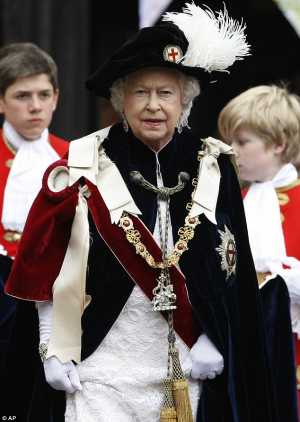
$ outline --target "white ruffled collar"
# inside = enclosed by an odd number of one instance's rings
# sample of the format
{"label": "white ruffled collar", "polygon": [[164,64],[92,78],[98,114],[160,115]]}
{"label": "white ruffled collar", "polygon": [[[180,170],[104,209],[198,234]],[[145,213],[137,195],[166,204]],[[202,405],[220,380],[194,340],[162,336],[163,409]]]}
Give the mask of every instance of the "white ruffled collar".
{"label": "white ruffled collar", "polygon": [[297,180],[297,169],[290,163],[282,166],[272,180],[265,182],[260,182],[252,183],[244,200],[244,205],[248,229],[250,245],[255,265],[257,271],[265,272],[266,271],[276,272],[276,268],[281,267],[282,262],[286,260],[286,250],[280,213],[280,207],[275,189],[286,186]]}
{"label": "white ruffled collar", "polygon": [[16,154],[6,182],[4,194],[1,221],[5,229],[20,232],[22,233],[29,210],[42,185],[42,177],[48,166],[60,157],[48,142],[49,134],[48,129],[44,130],[38,139],[31,141],[24,139],[13,127],[9,122],[5,121],[3,127],[3,133],[4,137],[12,147],[16,150]]}

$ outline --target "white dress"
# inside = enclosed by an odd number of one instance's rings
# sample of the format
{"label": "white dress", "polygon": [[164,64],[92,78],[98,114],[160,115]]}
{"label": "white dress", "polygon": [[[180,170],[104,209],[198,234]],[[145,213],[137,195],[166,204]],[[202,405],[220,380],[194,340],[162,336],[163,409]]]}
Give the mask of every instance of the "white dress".
{"label": "white dress", "polygon": [[[101,344],[92,355],[77,366],[83,390],[67,397],[67,408],[65,418],[66,422],[159,422],[159,415],[163,397],[162,380],[166,376],[167,360],[167,339],[168,327],[160,313],[153,311],[151,303],[138,286],[136,286],[117,320]],[[184,371],[189,374],[191,367],[188,348],[178,336],[177,342]],[[194,418],[196,417],[196,411],[200,393],[200,385],[198,381],[190,380],[189,385]]]}

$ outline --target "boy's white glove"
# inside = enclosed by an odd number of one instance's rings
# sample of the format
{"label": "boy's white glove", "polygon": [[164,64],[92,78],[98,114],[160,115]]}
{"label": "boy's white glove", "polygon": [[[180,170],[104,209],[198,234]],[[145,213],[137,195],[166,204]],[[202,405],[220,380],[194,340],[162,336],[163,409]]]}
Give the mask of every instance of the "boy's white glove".
{"label": "boy's white glove", "polygon": [[289,293],[291,301],[291,302],[300,304],[300,269],[298,268],[292,268],[290,269],[283,269],[279,271],[278,272],[278,273],[284,280],[287,286]]}
{"label": "boy's white glove", "polygon": [[[272,273],[266,279],[267,281],[279,275],[283,278],[287,286],[289,292],[290,298],[292,303],[296,304],[300,304],[300,262],[297,258],[284,256],[280,258],[261,258],[255,260],[255,267],[257,271],[264,272],[268,272]],[[283,268],[283,266],[290,267],[288,268]]]}
{"label": "boy's white glove", "polygon": [[[82,390],[77,369],[73,362],[71,361],[63,363],[55,356],[51,356],[43,361],[45,376],[46,380],[51,387],[57,390],[62,390],[71,394],[78,390]],[[45,302],[36,302],[39,318],[40,344],[48,345],[52,327],[52,319],[53,307],[52,302],[49,301]]]}
{"label": "boy's white glove", "polygon": [[222,373],[224,366],[224,361],[222,356],[214,345],[207,336],[205,333],[199,336],[197,341],[191,349],[190,353],[192,361],[192,367],[191,374],[192,378],[197,379],[203,380],[208,379],[214,379],[218,375]]}

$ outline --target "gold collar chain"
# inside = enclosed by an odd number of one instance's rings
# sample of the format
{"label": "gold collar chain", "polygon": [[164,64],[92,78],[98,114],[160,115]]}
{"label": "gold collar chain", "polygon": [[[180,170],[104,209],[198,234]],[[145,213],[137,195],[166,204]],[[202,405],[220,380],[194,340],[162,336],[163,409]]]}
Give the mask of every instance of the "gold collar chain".
{"label": "gold collar chain", "polygon": [[[166,257],[163,261],[157,262],[149,252],[145,244],[141,242],[141,233],[135,228],[132,220],[126,212],[123,212],[122,216],[120,219],[119,225],[124,231],[126,235],[126,239],[134,246],[137,254],[142,256],[150,267],[160,269],[166,269],[177,265],[182,255],[188,248],[188,242],[194,237],[195,227],[201,223],[198,216],[193,217],[188,214],[185,218],[185,225],[179,228],[178,232],[179,238],[175,244],[172,253]],[[198,178],[196,177],[192,179],[192,184],[194,187],[192,194],[192,198],[197,186]],[[204,151],[198,151],[197,161],[201,161],[204,154]],[[190,211],[192,207],[192,202],[188,202],[186,206],[186,210]]]}
{"label": "gold collar chain", "polygon": [[137,254],[142,256],[151,268],[165,269],[178,264],[182,254],[188,249],[188,243],[194,236],[195,228],[200,222],[198,216],[194,217],[186,216],[185,221],[185,225],[178,230],[179,238],[175,244],[172,253],[166,257],[164,261],[157,262],[149,252],[145,244],[141,242],[141,233],[135,228],[132,220],[127,213],[123,213],[119,225],[124,231],[126,235],[126,239],[134,246]]}

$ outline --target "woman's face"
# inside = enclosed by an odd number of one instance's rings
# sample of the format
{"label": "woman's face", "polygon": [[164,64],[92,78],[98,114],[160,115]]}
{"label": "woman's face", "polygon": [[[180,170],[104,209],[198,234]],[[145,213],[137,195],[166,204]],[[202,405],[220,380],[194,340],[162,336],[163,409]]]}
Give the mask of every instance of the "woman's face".
{"label": "woman's face", "polygon": [[156,69],[146,69],[136,72],[128,77],[125,85],[124,102],[124,114],[131,129],[136,137],[153,150],[158,151],[170,141],[172,137],[182,111],[182,91],[178,74],[174,71],[161,68]]}

